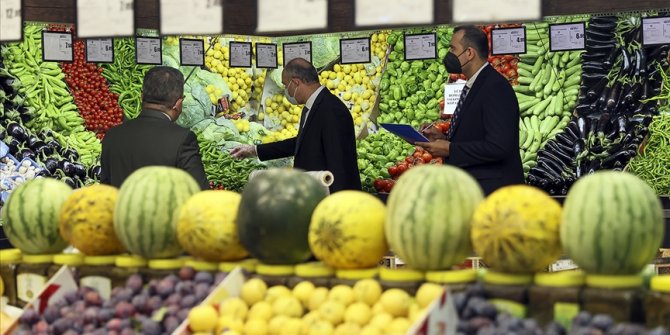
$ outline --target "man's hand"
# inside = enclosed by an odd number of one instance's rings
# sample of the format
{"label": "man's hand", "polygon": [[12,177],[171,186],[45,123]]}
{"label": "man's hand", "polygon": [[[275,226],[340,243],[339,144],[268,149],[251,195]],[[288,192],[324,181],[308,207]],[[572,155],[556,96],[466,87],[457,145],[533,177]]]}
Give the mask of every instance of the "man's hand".
{"label": "man's hand", "polygon": [[257,156],[256,148],[252,145],[248,145],[244,144],[234,148],[230,152],[232,157],[236,159],[245,159],[243,158],[253,157]]}
{"label": "man's hand", "polygon": [[430,125],[421,127],[421,133],[427,137],[430,141],[444,140],[446,138],[444,134],[438,128],[431,124]]}
{"label": "man's hand", "polygon": [[450,153],[450,142],[446,140],[437,140],[433,142],[417,142],[414,144],[422,147],[432,155],[436,157],[449,157]]}

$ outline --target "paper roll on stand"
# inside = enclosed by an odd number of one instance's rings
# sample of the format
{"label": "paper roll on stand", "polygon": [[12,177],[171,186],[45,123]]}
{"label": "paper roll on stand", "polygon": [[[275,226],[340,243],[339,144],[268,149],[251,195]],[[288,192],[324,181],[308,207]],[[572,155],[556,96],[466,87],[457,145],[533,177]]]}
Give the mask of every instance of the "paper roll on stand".
{"label": "paper roll on stand", "polygon": [[[305,171],[305,173],[313,178],[323,186],[329,195],[329,186],[333,185],[334,179],[334,175],[329,171]],[[266,172],[268,170],[255,170],[250,173],[249,177],[249,181],[250,181],[257,176]]]}

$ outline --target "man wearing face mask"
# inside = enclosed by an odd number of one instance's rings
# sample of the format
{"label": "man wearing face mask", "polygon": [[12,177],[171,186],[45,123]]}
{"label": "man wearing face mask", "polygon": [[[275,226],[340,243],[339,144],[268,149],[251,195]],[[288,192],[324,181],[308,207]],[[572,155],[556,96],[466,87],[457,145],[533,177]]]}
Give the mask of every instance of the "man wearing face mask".
{"label": "man wearing face mask", "polygon": [[277,142],[255,146],[243,145],[233,149],[231,153],[233,157],[239,159],[256,156],[261,160],[268,160],[294,156],[294,168],[310,171],[328,170],[334,174],[334,181],[330,188],[331,193],[348,189],[361,190],[359,171],[357,165],[357,156],[353,120],[349,111],[339,98],[330,93],[324,86],[320,85],[317,71],[310,63],[303,59],[298,58],[290,61],[285,67],[282,73],[282,81],[285,87],[285,95],[292,104],[304,104],[297,137]]}
{"label": "man wearing face mask", "polygon": [[472,26],[455,27],[449,51],[444,61],[448,73],[463,73],[468,79],[463,91],[452,119],[452,124],[448,133],[444,135],[433,127],[423,129],[423,133],[432,141],[415,143],[423,147],[432,154],[444,157],[444,162],[464,169],[478,181],[485,193],[489,194],[503,186],[524,183],[523,169],[519,151],[519,113],[518,102],[511,86],[506,79],[487,63],[488,43],[486,34],[480,29]]}
{"label": "man wearing face mask", "polygon": [[189,173],[198,183],[202,189],[208,189],[208,184],[201,159],[196,136],[193,132],[174,123],[180,115],[182,111],[184,79],[183,75],[179,70],[168,67],[158,66],[149,70],[144,77],[142,97],[142,112],[136,119],[130,120],[109,130],[102,142],[101,166],[102,182],[119,188],[124,181],[133,171],[146,166],[167,166],[180,168]]}

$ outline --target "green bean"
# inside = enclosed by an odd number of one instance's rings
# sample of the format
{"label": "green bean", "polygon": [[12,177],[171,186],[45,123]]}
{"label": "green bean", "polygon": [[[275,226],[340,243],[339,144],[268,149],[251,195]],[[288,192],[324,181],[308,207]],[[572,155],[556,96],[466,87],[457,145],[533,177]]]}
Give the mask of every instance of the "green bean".
{"label": "green bean", "polygon": [[627,166],[627,170],[644,180],[660,195],[669,195],[670,193],[670,107],[666,105],[661,108],[661,114],[655,116],[649,127],[650,136],[644,151],[633,159]]}

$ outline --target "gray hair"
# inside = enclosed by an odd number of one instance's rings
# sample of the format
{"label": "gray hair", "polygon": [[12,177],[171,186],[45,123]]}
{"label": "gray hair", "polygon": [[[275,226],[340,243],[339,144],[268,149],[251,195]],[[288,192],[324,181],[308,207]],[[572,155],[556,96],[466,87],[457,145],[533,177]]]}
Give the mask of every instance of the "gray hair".
{"label": "gray hair", "polygon": [[143,97],[144,102],[162,105],[171,108],[175,102],[183,96],[184,90],[184,75],[177,69],[164,66],[158,66],[150,69],[145,75],[143,85]]}

